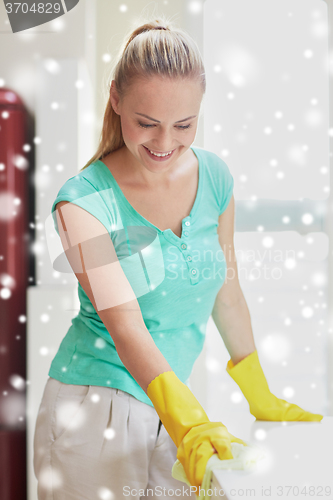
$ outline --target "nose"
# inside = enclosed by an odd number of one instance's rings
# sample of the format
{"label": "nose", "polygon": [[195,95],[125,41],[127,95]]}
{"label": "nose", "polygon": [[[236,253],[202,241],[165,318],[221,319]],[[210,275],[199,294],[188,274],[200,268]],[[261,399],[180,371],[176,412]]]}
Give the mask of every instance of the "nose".
{"label": "nose", "polygon": [[160,129],[160,130],[156,132],[153,143],[151,147],[156,151],[161,152],[167,152],[173,150],[176,146],[174,145],[173,134],[169,129],[163,129],[165,130]]}

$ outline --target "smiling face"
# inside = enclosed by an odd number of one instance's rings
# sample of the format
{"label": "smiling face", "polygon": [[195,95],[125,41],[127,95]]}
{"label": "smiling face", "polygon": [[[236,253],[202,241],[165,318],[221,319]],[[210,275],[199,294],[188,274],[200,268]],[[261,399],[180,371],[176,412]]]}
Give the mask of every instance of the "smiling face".
{"label": "smiling face", "polygon": [[[110,91],[111,104],[115,112],[120,115],[123,138],[126,146],[126,158],[137,168],[141,169],[146,180],[153,180],[149,171],[153,174],[160,173],[160,177],[177,167],[179,158],[189,149],[195,138],[201,103],[203,95],[202,89],[198,80],[164,79],[160,77],[153,77],[147,80],[138,79],[131,85],[123,99],[120,100],[113,81]],[[154,156],[150,151],[157,154],[172,153],[162,157]]]}

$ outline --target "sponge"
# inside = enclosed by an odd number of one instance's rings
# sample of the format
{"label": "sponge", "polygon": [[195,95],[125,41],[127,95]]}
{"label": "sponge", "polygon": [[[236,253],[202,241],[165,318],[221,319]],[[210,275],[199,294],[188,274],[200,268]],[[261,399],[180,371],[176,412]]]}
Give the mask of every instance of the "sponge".
{"label": "sponge", "polygon": [[[258,461],[266,457],[264,450],[245,441],[247,447],[239,443],[231,443],[231,451],[234,459],[219,460],[217,453],[214,453],[207,462],[205,473],[199,492],[196,496],[198,500],[209,500],[208,490],[211,488],[212,471],[218,469],[250,470],[255,468]],[[189,487],[191,485],[188,480],[181,462],[177,459],[172,468],[172,476],[176,479],[186,483]]]}

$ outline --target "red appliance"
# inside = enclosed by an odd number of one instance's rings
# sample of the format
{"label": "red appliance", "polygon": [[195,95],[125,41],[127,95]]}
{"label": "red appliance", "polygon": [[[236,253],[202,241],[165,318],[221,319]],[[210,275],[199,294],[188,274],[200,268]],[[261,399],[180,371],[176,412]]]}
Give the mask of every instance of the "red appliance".
{"label": "red appliance", "polygon": [[0,496],[1,500],[26,500],[26,412],[25,407],[26,391],[26,290],[28,285],[29,261],[29,218],[28,213],[29,179],[29,168],[25,145],[27,141],[27,113],[20,97],[10,89],[2,87],[0,91]]}

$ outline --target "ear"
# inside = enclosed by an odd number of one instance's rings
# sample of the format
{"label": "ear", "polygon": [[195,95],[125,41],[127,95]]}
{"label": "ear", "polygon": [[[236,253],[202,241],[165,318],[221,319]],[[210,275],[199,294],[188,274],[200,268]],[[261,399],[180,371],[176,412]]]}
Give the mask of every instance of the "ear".
{"label": "ear", "polygon": [[116,81],[112,80],[110,90],[110,100],[112,107],[115,112],[115,113],[119,115],[119,102],[120,98],[115,86],[115,82]]}

